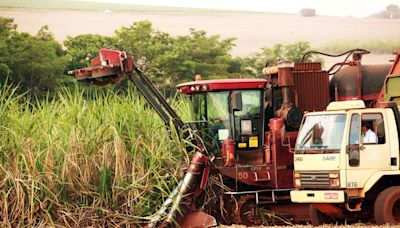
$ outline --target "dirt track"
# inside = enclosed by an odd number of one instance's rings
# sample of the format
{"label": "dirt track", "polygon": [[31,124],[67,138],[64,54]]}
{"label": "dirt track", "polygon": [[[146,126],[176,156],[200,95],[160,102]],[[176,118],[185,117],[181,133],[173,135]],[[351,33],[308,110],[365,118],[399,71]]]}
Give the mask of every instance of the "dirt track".
{"label": "dirt track", "polygon": [[223,37],[236,37],[236,46],[233,51],[233,55],[246,55],[266,46],[270,47],[277,43],[290,43],[298,41],[308,41],[313,45],[323,44],[329,41],[342,39],[351,40],[358,39],[362,40],[379,39],[400,39],[400,20],[368,19],[361,19],[319,16],[308,18],[290,14],[230,13],[185,13],[131,12],[106,14],[102,12],[31,10],[18,10],[0,9],[0,16],[15,18],[15,21],[18,25],[18,30],[35,34],[41,26],[48,25],[50,29],[58,40],[64,40],[68,35],[73,36],[86,33],[95,33],[103,35],[112,35],[114,31],[122,26],[129,26],[134,22],[147,19],[152,21],[155,27],[160,30],[174,35],[187,34],[190,28],[204,30],[209,34],[219,34]]}

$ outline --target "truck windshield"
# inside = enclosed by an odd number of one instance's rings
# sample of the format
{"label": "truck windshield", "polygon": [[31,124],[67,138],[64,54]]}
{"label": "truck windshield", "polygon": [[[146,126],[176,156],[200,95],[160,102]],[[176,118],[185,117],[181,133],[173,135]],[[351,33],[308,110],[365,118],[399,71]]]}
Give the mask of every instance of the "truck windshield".
{"label": "truck windshield", "polygon": [[325,114],[323,115],[310,115],[306,116],[304,121],[300,129],[296,143],[295,150],[300,153],[312,152],[315,153],[328,151],[333,152],[339,152],[341,146],[344,130],[346,119],[346,114]]}

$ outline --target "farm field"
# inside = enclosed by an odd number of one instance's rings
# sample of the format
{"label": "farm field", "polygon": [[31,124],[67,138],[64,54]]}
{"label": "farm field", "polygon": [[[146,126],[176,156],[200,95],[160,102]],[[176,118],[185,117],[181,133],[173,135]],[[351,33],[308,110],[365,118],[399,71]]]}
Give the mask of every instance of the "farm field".
{"label": "farm field", "polygon": [[[0,226],[20,227],[25,226],[47,226],[102,227],[141,226],[166,198],[176,184],[182,172],[181,165],[189,157],[180,141],[172,134],[172,142],[161,120],[133,88],[122,90],[111,88],[99,89],[77,88],[62,89],[56,93],[55,99],[31,100],[28,96],[18,95],[14,87],[0,85],[0,203]],[[322,47],[330,42],[350,41],[357,45],[357,40],[369,41],[378,40],[400,40],[400,20],[364,19],[320,16],[307,18],[292,14],[235,12],[221,11],[148,10],[116,11],[106,14],[101,7],[94,10],[26,9],[0,8],[0,16],[14,18],[20,32],[36,33],[43,25],[47,25],[58,41],[81,34],[113,35],[115,30],[138,21],[150,20],[157,29],[172,35],[188,34],[190,28],[206,31],[209,35],[220,34],[222,38],[237,37],[232,53],[237,56],[246,56],[259,51],[263,47],[271,47],[277,43],[288,44],[306,40],[314,47]],[[375,53],[364,57],[364,63],[387,63],[394,55]],[[170,98],[171,103],[185,119],[189,119],[189,107],[180,99]],[[326,67],[344,59],[325,58]],[[357,223],[354,227],[374,227]],[[245,226],[220,226],[240,228]],[[298,227],[311,227],[310,224]],[[342,227],[333,225],[325,227]]]}
{"label": "farm field", "polygon": [[34,34],[44,25],[48,25],[50,30],[54,34],[56,39],[62,41],[68,36],[73,36],[90,33],[104,35],[112,35],[114,31],[122,26],[126,27],[137,21],[150,20],[157,29],[175,35],[187,34],[190,28],[206,31],[209,35],[218,34],[223,38],[232,37],[238,38],[235,42],[236,46],[231,53],[235,55],[244,56],[258,51],[263,47],[270,47],[278,43],[287,44],[302,41],[308,41],[314,48],[332,41],[347,40],[384,40],[399,39],[400,35],[398,28],[400,24],[400,20],[389,20],[369,18],[363,19],[320,16],[307,18],[294,14],[231,12],[223,11],[219,13],[214,12],[190,11],[168,11],[164,12],[156,11],[140,11],[104,13],[100,11],[82,11],[11,9],[2,8],[0,12],[0,16],[14,18],[18,26],[18,30]]}

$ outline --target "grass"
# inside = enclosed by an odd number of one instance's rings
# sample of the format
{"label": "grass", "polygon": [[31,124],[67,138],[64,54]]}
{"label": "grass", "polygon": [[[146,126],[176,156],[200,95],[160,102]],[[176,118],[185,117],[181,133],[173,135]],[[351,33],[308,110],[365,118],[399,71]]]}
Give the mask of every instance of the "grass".
{"label": "grass", "polygon": [[84,1],[62,0],[0,0],[0,7],[11,8],[21,8],[38,9],[61,10],[81,10],[85,11],[90,10],[98,10],[102,11],[106,9],[117,11],[165,11],[180,8],[166,7],[157,7],[140,5],[128,4],[121,4],[107,3]]}
{"label": "grass", "polygon": [[114,11],[135,12],[141,12],[176,13],[222,13],[220,12],[229,13],[247,13],[246,11],[228,10],[207,9],[195,8],[176,7],[168,6],[153,6],[133,4],[126,4],[108,3],[80,0],[0,0],[0,8],[33,9],[44,10],[42,9],[51,10],[70,10],[93,11],[103,11],[107,9]]}
{"label": "grass", "polygon": [[38,226],[45,225],[78,226],[118,226],[127,225],[137,226],[146,220],[146,216],[153,214],[176,185],[180,161],[186,156],[183,145],[176,137],[171,143],[162,123],[155,113],[135,91],[117,92],[110,90],[94,90],[87,96],[77,90],[64,90],[59,93],[57,99],[31,102],[22,95],[16,96],[14,87],[3,85],[0,90],[0,226]]}
{"label": "grass", "polygon": [[317,49],[320,51],[330,53],[342,53],[355,48],[360,48],[365,49],[369,51],[374,54],[392,54],[394,51],[399,49],[400,45],[400,39],[395,39],[391,40],[345,40],[328,42]]}

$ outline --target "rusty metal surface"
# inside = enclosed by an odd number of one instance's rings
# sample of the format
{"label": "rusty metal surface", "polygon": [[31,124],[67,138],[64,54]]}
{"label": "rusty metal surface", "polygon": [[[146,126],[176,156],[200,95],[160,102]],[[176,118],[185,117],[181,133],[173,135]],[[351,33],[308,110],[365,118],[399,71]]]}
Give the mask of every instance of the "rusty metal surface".
{"label": "rusty metal surface", "polygon": [[298,71],[310,71],[321,70],[321,63],[319,62],[310,62],[308,63],[295,63],[295,69],[293,70]]}
{"label": "rusty metal surface", "polygon": [[290,151],[291,148],[294,148],[295,140],[296,142],[297,132],[286,132],[283,137],[280,132],[272,132],[272,159],[273,169],[275,176],[273,176],[274,182],[276,183],[275,188],[293,188],[293,155]]}
{"label": "rusty metal surface", "polygon": [[297,93],[298,103],[298,107],[304,111],[317,111],[324,110],[328,104],[330,100],[329,93],[329,77],[327,71],[298,71],[294,73],[294,88]]}
{"label": "rusty metal surface", "polygon": [[293,68],[279,68],[278,71],[278,84],[280,87],[284,87],[293,86]]}
{"label": "rusty metal surface", "polygon": [[185,217],[184,220],[181,225],[182,228],[200,228],[217,227],[218,224],[217,223],[215,218],[214,217],[203,212],[192,212]]}
{"label": "rusty metal surface", "polygon": [[[361,99],[365,101],[373,101],[377,100],[385,79],[390,70],[391,64],[377,64],[373,65],[364,65],[361,67],[361,71],[355,66],[348,66],[344,67],[338,72],[335,75],[331,80],[330,92],[333,97],[335,89],[335,85],[337,85],[337,89],[338,95],[339,100],[350,100],[355,99],[359,96],[357,91],[361,91]],[[358,76],[361,72],[361,80],[358,84]],[[361,90],[357,89],[361,86]]]}
{"label": "rusty metal surface", "polygon": [[314,208],[315,208],[320,211],[326,214],[328,214],[334,217],[343,217],[342,209],[341,209],[337,207],[333,204],[321,203],[317,203],[319,204],[312,204]]}

